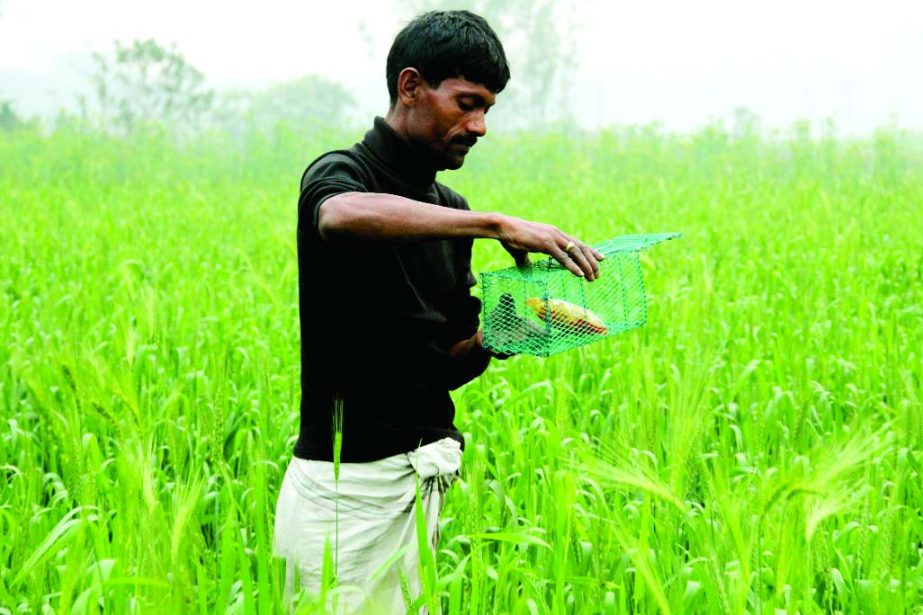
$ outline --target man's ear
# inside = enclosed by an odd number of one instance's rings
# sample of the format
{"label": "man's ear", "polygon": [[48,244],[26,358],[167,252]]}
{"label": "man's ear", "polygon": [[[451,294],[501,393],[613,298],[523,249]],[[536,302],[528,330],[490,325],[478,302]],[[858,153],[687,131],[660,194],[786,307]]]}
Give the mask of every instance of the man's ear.
{"label": "man's ear", "polygon": [[417,69],[409,67],[402,70],[397,81],[397,92],[399,100],[407,107],[415,106],[419,100],[422,88],[427,84]]}

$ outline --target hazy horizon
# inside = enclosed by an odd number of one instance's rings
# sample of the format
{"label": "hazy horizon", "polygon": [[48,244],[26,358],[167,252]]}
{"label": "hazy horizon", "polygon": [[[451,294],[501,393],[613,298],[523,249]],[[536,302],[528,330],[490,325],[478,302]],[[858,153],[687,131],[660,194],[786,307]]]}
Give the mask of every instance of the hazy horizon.
{"label": "hazy horizon", "polygon": [[[673,1],[623,5],[595,0],[576,0],[561,4],[561,12],[572,21],[577,64],[567,93],[570,115],[580,128],[660,122],[667,129],[687,132],[718,118],[728,118],[735,108],[744,107],[755,113],[767,128],[784,128],[803,118],[817,124],[831,118],[841,133],[865,133],[885,124],[923,131],[923,4],[907,1],[871,2],[749,3],[711,1],[694,5]],[[174,44],[190,63],[204,73],[211,87],[255,89],[308,74],[317,74],[341,84],[357,98],[360,117],[384,113],[387,105],[384,76],[385,57],[394,35],[411,14],[386,3],[345,1],[317,9],[276,0],[266,0],[257,10],[250,3],[205,1],[187,5],[175,0],[152,3],[88,0],[78,4],[55,0],[0,0],[0,100],[11,99],[18,114],[49,114],[59,107],[73,107],[77,92],[88,85],[90,52],[111,52],[114,41],[152,38],[165,45]],[[517,57],[511,48],[512,90],[517,86]]]}

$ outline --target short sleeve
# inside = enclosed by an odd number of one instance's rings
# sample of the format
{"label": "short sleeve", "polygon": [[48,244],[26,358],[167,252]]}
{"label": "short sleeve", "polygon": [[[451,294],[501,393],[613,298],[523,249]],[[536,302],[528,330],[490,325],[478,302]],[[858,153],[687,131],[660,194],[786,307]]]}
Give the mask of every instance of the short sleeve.
{"label": "short sleeve", "polygon": [[299,202],[299,229],[318,237],[318,213],[321,205],[332,196],[348,192],[367,192],[368,190],[364,181],[362,169],[358,163],[347,155],[337,152],[333,152],[320,157],[307,168],[302,178]]}

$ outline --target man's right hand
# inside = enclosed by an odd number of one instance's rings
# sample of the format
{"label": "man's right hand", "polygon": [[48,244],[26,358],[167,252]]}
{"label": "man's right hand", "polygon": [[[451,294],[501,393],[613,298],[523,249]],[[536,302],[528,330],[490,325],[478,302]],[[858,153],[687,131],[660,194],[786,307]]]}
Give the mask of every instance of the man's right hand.
{"label": "man's right hand", "polygon": [[520,265],[528,264],[528,252],[540,252],[551,256],[574,274],[591,281],[597,279],[599,274],[598,262],[605,258],[601,253],[574,237],[563,232],[555,226],[497,213],[455,209],[416,201],[395,195],[379,193],[345,192],[328,198],[319,206],[317,221],[318,234],[325,242],[338,241],[344,237],[382,241],[414,241],[452,237],[497,238]]}
{"label": "man's right hand", "polygon": [[585,277],[589,282],[599,278],[599,262],[605,258],[603,254],[574,237],[569,235],[552,225],[527,220],[511,216],[502,216],[500,225],[498,239],[506,250],[512,255],[517,265],[522,266],[529,263],[528,252],[541,252],[549,255],[577,276]]}

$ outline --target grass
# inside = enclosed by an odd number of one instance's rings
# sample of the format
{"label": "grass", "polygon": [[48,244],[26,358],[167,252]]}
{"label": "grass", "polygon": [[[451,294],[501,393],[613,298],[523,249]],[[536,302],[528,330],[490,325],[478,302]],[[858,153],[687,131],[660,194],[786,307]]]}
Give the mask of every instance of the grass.
{"label": "grass", "polygon": [[[455,393],[458,425],[468,436],[461,478],[448,494],[435,570],[426,570],[427,596],[449,613],[923,613],[923,352],[923,241],[919,233],[923,185],[923,148],[911,136],[891,130],[864,139],[810,138],[803,126],[783,136],[732,135],[716,126],[682,137],[643,127],[581,136],[494,137],[483,140],[462,171],[441,177],[479,208],[552,222],[592,243],[624,233],[681,230],[685,238],[648,251],[644,263],[651,304],[647,326],[546,360],[523,357],[494,363],[486,375]],[[242,145],[212,137],[178,151],[156,134],[124,142],[64,130],[49,136],[12,132],[0,140],[0,481],[0,612],[113,613],[283,612],[284,567],[270,556],[274,501],[298,431],[299,361],[294,227],[297,178],[316,153],[354,141],[360,134],[278,135]],[[475,270],[507,267],[510,259],[497,244],[476,241]]]}

